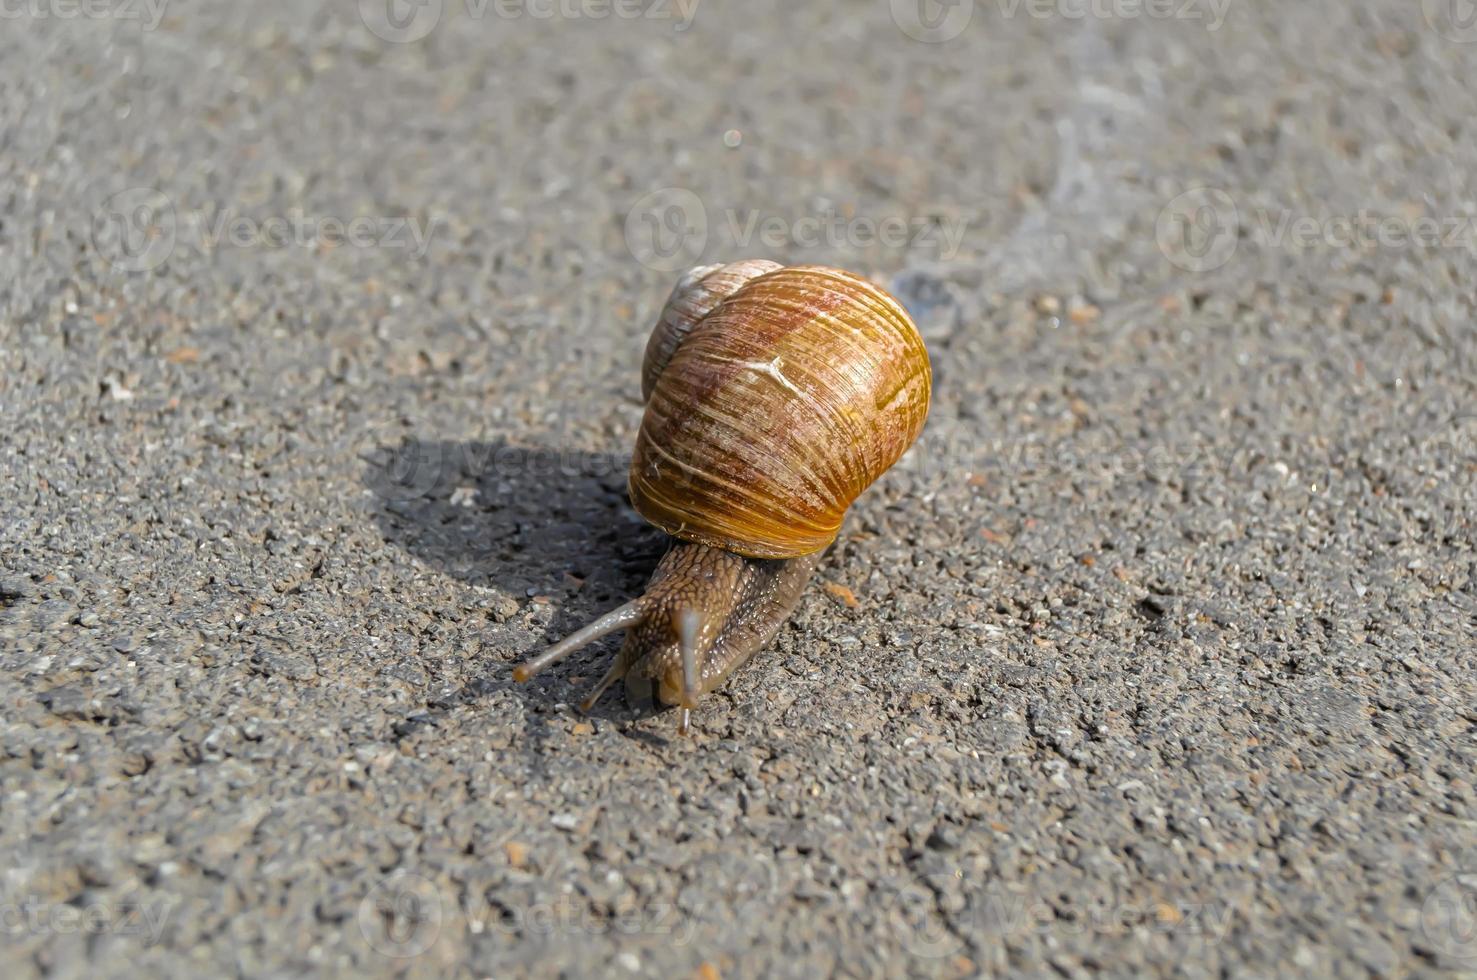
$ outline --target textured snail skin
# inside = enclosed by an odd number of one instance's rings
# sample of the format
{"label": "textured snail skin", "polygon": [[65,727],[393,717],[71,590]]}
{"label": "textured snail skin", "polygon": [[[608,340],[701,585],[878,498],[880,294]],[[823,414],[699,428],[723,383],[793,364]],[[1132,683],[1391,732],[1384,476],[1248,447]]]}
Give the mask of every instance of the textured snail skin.
{"label": "textured snail skin", "polygon": [[677,541],[661,560],[642,599],[649,605],[648,615],[628,632],[615,665],[623,672],[628,701],[635,707],[654,702],[691,708],[696,705],[684,702],[684,675],[679,640],[672,625],[687,609],[697,612],[697,695],[708,694],[773,638],[798,603],[822,554],[785,560],[752,559],[707,546]]}
{"label": "textured snail skin", "polygon": [[755,559],[699,544],[675,540],[653,574],[643,595],[601,617],[514,670],[514,680],[521,682],[597,638],[620,629],[630,630],[615,662],[580,705],[587,712],[611,684],[624,678],[628,701],[637,708],[657,703],[682,707],[679,733],[686,734],[691,710],[702,695],[711,691],[771,640],[800,599],[823,553],[780,560]]}
{"label": "textured snail skin", "polygon": [[645,351],[642,384],[647,406],[633,456],[629,487],[636,510],[675,538],[641,596],[601,617],[513,671],[519,682],[600,637],[619,630],[629,631],[614,663],[581,705],[586,711],[618,679],[634,707],[657,703],[681,707],[680,734],[687,731],[691,708],[772,639],[800,599],[827,545],[834,540],[850,503],[903,454],[920,433],[929,405],[932,371],[920,336],[900,304],[876,285],[839,270],[749,260],[693,269],[676,284]]}

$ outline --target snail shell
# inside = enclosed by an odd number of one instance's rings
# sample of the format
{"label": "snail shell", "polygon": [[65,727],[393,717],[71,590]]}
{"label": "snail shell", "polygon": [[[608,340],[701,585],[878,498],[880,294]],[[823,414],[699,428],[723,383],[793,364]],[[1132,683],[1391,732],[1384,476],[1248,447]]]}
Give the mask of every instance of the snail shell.
{"label": "snail shell", "polygon": [[641,595],[607,613],[515,668],[513,678],[522,682],[608,633],[626,631],[625,641],[611,666],[581,704],[586,711],[615,681],[623,681],[630,704],[657,703],[681,706],[679,733],[685,733],[697,702],[770,641],[794,608],[852,501],[903,454],[921,431],[928,408],[932,375],[922,339],[901,306],[877,285],[839,270],[817,267],[784,268],[753,260],[692,270],[673,290],[647,348],[642,377],[647,406],[633,456],[629,493],[640,514],[675,537]]}
{"label": "snail shell", "polygon": [[670,294],[646,347],[642,370],[642,399],[648,400],[658,378],[675,352],[692,328],[723,300],[751,279],[780,268],[780,264],[767,260],[750,259],[731,263],[695,267],[683,275]]}
{"label": "snail shell", "polygon": [[647,406],[635,447],[629,481],[631,501],[643,518],[678,538],[756,558],[787,558],[815,553],[835,539],[850,503],[902,456],[922,430],[929,404],[932,372],[921,336],[899,303],[874,283],[840,270],[816,266],[777,267],[772,263],[751,261],[697,269],[676,289],[648,346],[642,377]]}

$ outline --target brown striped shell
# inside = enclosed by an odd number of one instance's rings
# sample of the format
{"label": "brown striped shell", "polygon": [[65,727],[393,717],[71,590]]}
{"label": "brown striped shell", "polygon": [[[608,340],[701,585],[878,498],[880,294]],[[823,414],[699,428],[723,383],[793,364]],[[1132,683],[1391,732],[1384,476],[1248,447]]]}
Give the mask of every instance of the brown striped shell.
{"label": "brown striped shell", "polygon": [[688,332],[722,300],[734,292],[750,279],[781,268],[780,264],[767,260],[743,260],[733,263],[694,267],[683,275],[668,298],[650,338],[644,355],[642,373],[642,400],[649,399],[658,377]]}
{"label": "brown striped shell", "polygon": [[[920,433],[930,404],[931,368],[921,336],[900,304],[876,284],[846,272],[819,266],[796,266],[750,275],[684,329],[653,376],[628,482],[632,503],[645,519],[676,537],[753,557],[786,558],[818,552],[834,539],[851,502],[899,459]],[[738,280],[749,262],[701,271],[686,283],[705,292],[691,308],[708,301],[714,277],[741,265],[724,282]],[[667,307],[689,303],[675,292]]]}

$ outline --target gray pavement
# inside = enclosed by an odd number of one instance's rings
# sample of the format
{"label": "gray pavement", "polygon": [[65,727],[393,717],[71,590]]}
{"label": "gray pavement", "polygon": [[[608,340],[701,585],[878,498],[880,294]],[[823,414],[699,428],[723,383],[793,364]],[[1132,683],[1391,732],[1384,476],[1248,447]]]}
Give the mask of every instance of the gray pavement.
{"label": "gray pavement", "polygon": [[[1476,28],[1461,1],[1404,2],[781,2],[350,3],[17,0],[0,9],[0,961],[4,976],[453,976],[1470,975],[1477,970],[1477,652]],[[639,589],[664,545],[624,500],[624,466],[640,416],[638,366],[645,335],[680,267],[747,256],[841,265],[895,286],[928,334],[937,384],[928,430],[908,458],[857,503],[807,598],[772,647],[701,705],[691,739],[676,739],[672,713],[641,717],[613,693],[586,719],[571,707],[614,650],[610,640],[520,688],[509,665]]]}

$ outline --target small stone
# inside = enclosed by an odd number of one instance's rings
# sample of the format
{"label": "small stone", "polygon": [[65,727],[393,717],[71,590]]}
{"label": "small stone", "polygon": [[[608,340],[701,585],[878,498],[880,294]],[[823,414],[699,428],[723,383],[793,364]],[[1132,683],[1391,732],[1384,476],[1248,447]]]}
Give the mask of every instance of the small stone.
{"label": "small stone", "polygon": [[419,712],[393,724],[391,729],[397,737],[403,738],[411,735],[424,728],[434,726],[435,720],[429,713]]}
{"label": "small stone", "polygon": [[837,599],[848,608],[854,609],[860,606],[857,598],[851,589],[838,583],[828,582],[824,586],[825,591]]}
{"label": "small stone", "polygon": [[101,706],[95,698],[75,685],[65,685],[43,693],[40,697],[40,701],[52,715],[64,719],[90,721],[103,717]]}
{"label": "small stone", "polygon": [[528,856],[528,848],[524,844],[514,841],[510,841],[503,844],[503,850],[510,866],[517,868],[522,868],[526,865]]}
{"label": "small stone", "polygon": [[1169,904],[1161,902],[1154,907],[1156,921],[1163,925],[1175,925],[1182,921],[1183,915],[1178,909]]}
{"label": "small stone", "polygon": [[951,827],[942,824],[935,827],[925,841],[925,846],[931,850],[940,851],[951,851],[958,848],[959,842],[957,834]]}
{"label": "small stone", "polygon": [[576,814],[567,812],[554,815],[551,819],[551,824],[557,829],[567,831],[573,831],[579,826],[579,818]]}
{"label": "small stone", "polygon": [[26,598],[34,594],[34,587],[29,579],[16,576],[0,578],[0,602],[12,602],[19,599]]}
{"label": "small stone", "polygon": [[1101,308],[1089,303],[1073,305],[1069,311],[1069,317],[1074,324],[1085,325],[1096,321],[1101,315]]}

